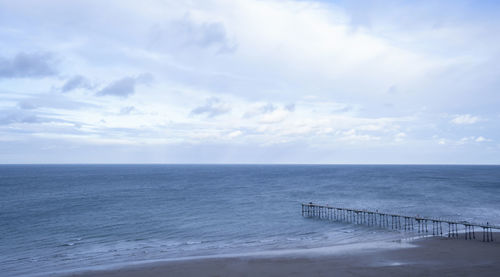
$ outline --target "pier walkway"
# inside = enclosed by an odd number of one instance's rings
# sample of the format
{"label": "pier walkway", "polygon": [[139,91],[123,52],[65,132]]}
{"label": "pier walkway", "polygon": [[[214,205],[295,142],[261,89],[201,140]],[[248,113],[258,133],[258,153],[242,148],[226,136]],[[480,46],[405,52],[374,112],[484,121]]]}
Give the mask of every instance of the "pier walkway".
{"label": "pier walkway", "polygon": [[[375,227],[414,232],[430,235],[431,231],[433,236],[443,236],[443,225],[448,228],[444,234],[451,238],[459,238],[459,229],[463,231],[463,235],[466,240],[476,239],[476,230],[482,231],[482,237],[482,241],[487,242],[493,241],[493,229],[500,230],[500,226],[490,225],[489,223],[485,224],[478,224],[465,221],[454,221],[425,217],[404,215],[387,213],[375,211],[364,210],[336,207],[325,205],[314,204],[311,202],[302,204],[302,217],[314,218],[358,224],[362,224]],[[479,239],[481,239],[481,235],[477,234]]]}

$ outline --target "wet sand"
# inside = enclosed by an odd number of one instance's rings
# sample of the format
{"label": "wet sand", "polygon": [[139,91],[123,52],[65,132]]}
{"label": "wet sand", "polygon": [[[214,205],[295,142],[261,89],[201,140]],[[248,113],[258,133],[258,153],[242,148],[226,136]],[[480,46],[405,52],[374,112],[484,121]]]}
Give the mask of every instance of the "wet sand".
{"label": "wet sand", "polygon": [[92,271],[72,274],[66,276],[91,277],[119,277],[186,276],[190,277],[201,276],[219,277],[228,276],[274,276],[278,277],[285,276],[500,276],[500,242],[467,241],[462,239],[432,238],[418,240],[411,243],[414,247],[397,247],[389,249],[359,249],[355,251],[337,251],[332,254],[302,254],[267,256],[254,256],[209,258],[159,262],[110,270]]}

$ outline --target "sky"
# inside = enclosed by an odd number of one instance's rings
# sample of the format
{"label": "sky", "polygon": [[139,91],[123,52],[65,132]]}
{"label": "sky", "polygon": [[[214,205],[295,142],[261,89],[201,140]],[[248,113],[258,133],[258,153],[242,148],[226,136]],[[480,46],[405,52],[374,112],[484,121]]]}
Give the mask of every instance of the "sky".
{"label": "sky", "polygon": [[434,1],[192,0],[97,1],[35,0],[0,0],[0,163],[246,163],[357,164],[500,164],[500,5],[492,1]]}

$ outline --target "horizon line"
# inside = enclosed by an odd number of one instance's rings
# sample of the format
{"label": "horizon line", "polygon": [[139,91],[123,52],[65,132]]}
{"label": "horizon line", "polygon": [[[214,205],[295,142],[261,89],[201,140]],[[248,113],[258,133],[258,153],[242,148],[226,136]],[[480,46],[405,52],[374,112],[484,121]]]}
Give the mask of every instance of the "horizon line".
{"label": "horizon line", "polygon": [[500,166],[500,164],[490,163],[473,163],[469,164],[465,163],[0,163],[0,166],[13,165],[305,165],[303,166],[312,165],[364,165],[368,166],[375,165],[390,165],[421,166],[433,166],[431,165],[440,166]]}

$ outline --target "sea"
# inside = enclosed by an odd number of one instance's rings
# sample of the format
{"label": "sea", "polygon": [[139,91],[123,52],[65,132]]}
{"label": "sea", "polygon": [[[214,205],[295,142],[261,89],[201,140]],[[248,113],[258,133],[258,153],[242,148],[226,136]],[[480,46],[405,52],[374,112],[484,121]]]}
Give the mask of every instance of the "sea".
{"label": "sea", "polygon": [[360,225],[301,217],[301,204],[310,202],[350,208],[365,209],[500,225],[500,166],[436,165],[0,165],[0,276],[54,276],[92,269],[101,269],[134,263],[204,256],[228,255],[355,244],[360,242],[392,239],[406,235],[401,232]]}

